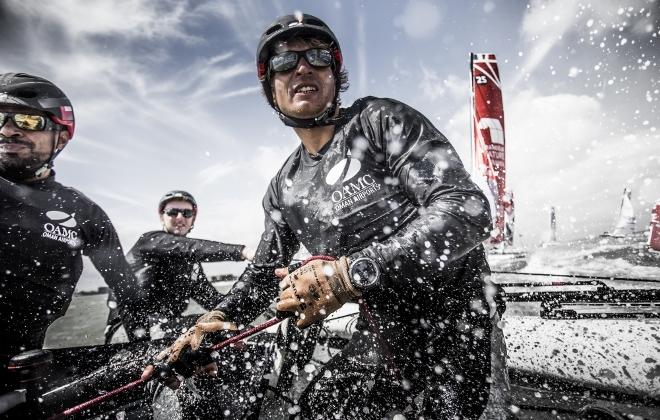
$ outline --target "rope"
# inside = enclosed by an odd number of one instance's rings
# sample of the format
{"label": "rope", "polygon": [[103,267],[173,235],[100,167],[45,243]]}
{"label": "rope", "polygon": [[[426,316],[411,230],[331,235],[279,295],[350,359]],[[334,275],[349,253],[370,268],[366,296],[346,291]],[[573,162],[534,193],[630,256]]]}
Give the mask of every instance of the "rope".
{"label": "rope", "polygon": [[257,333],[281,322],[286,318],[274,317],[273,318],[243,332],[235,336],[221,342],[213,346],[212,349],[216,351],[220,349]]}
{"label": "rope", "polygon": [[57,420],[62,419],[77,413],[108,399],[123,392],[131,389],[146,382],[148,380],[140,378],[140,379],[134,381],[112,390],[105,394],[94,398],[85,402],[70,408],[57,415],[50,417],[49,420]]}
{"label": "rope", "polygon": [[[114,389],[103,395],[99,396],[75,406],[49,418],[48,420],[59,420],[80,412],[109,399],[123,392],[131,389],[143,384],[149,380],[141,378]],[[247,330],[235,336],[221,342],[212,347],[213,350],[218,350],[268,328],[281,322],[284,318],[273,317],[273,318]]]}
{"label": "rope", "polygon": [[[149,380],[140,378],[134,381],[114,389],[103,395],[94,398],[66,410],[49,418],[49,420],[59,420],[80,412],[109,399],[123,392],[131,389],[143,384]],[[232,344],[263,330],[280,323],[285,318],[276,316],[267,321],[249,329],[239,334],[213,346],[212,349],[217,351],[222,348]],[[298,267],[302,266],[314,260],[334,261],[334,257],[319,255],[321,256],[312,256],[304,260]],[[374,331],[380,337],[378,329]]]}

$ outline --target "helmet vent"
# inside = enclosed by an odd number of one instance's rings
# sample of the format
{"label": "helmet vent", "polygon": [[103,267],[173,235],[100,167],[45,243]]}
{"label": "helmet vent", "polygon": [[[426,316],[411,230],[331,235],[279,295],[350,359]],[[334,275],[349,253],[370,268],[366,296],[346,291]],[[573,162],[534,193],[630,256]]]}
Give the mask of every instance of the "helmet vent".
{"label": "helmet vent", "polygon": [[269,35],[281,29],[282,29],[282,25],[278,24],[271,27],[267,30],[265,34],[268,35]]}
{"label": "helmet vent", "polygon": [[34,98],[38,96],[37,92],[33,90],[28,90],[24,89],[22,90],[18,90],[13,93],[13,95],[14,95],[21,98]]}

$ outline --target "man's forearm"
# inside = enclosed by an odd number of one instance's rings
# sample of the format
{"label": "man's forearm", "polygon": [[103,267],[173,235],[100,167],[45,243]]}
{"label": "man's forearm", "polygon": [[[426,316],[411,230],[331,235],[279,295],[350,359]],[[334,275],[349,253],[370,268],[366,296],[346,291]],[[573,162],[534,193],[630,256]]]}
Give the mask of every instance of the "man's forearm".
{"label": "man's forearm", "polygon": [[278,280],[274,274],[275,266],[268,265],[259,267],[253,266],[249,266],[233,286],[229,293],[218,303],[215,308],[225,313],[228,319],[234,322],[242,324],[247,324],[267,309],[277,295],[278,291]]}
{"label": "man's forearm", "polygon": [[354,254],[354,256],[367,256],[375,260],[385,273],[398,263],[406,261],[417,263],[422,262],[440,268],[449,263],[462,257],[481,243],[489,236],[490,218],[488,208],[484,198],[479,194],[472,195],[465,192],[454,192],[460,196],[460,201],[438,200],[421,210],[418,216],[393,236],[378,244],[373,244],[361,251]]}

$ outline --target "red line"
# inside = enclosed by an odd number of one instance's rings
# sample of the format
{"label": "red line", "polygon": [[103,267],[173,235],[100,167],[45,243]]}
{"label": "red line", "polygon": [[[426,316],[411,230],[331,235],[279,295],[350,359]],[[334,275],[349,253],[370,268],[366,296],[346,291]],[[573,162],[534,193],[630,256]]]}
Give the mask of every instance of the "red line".
{"label": "red line", "polygon": [[78,405],[70,408],[57,415],[53,416],[48,420],[54,420],[63,418],[77,413],[83,410],[106,400],[122,392],[133,388],[146,382],[146,379],[139,379],[112,390],[105,394],[94,398]]}
{"label": "red line", "polygon": [[235,336],[221,342],[217,344],[212,347],[213,350],[218,350],[229,345],[241,340],[258,332],[277,324],[284,319],[274,317],[269,320],[243,332]]}
{"label": "red line", "polygon": [[[52,416],[47,420],[59,420],[79,412],[108,399],[118,394],[142,384],[149,379],[139,379],[112,390],[107,393],[70,408],[57,415]],[[267,321],[213,346],[213,350],[218,350],[229,345],[270,327],[277,324],[284,319],[274,317]]]}

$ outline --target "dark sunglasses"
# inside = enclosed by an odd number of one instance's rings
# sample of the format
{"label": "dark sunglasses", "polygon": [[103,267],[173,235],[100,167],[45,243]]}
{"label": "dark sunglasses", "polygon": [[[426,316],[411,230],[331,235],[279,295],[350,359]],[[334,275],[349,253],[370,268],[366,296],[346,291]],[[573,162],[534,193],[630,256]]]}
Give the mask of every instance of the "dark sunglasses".
{"label": "dark sunglasses", "polygon": [[54,130],[58,125],[45,116],[37,114],[20,113],[6,112],[0,111],[0,128],[4,126],[9,119],[11,119],[14,125],[18,128],[23,130],[34,131]]}
{"label": "dark sunglasses", "polygon": [[177,217],[180,212],[182,214],[184,218],[191,218],[194,214],[194,213],[192,209],[188,209],[170,208],[171,209],[164,210],[163,213],[171,217]]}
{"label": "dark sunglasses", "polygon": [[331,51],[327,49],[317,48],[312,48],[304,51],[287,51],[273,56],[270,60],[270,69],[275,72],[286,72],[296,67],[301,57],[305,57],[306,61],[312,66],[322,68],[330,66],[333,62],[333,57]]}

